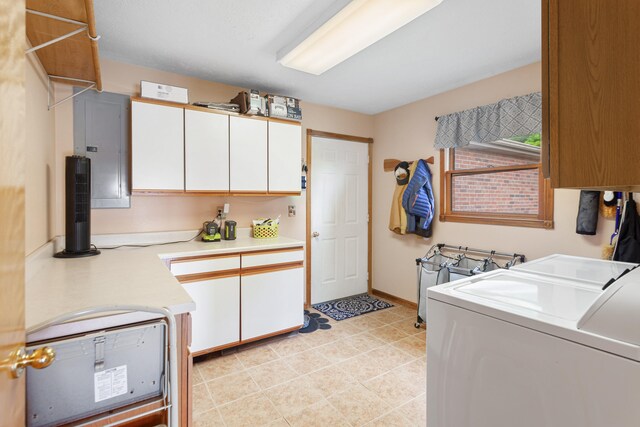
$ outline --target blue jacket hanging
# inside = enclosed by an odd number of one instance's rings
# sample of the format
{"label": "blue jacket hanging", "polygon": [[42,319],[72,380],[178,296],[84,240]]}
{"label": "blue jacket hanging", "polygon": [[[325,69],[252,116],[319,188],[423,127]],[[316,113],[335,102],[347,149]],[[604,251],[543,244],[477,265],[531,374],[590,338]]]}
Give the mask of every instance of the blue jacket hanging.
{"label": "blue jacket hanging", "polygon": [[433,220],[435,207],[431,179],[431,173],[425,161],[421,159],[418,162],[415,172],[411,178],[403,195],[402,204],[407,214],[407,233],[415,233],[427,237],[431,236],[431,225]]}

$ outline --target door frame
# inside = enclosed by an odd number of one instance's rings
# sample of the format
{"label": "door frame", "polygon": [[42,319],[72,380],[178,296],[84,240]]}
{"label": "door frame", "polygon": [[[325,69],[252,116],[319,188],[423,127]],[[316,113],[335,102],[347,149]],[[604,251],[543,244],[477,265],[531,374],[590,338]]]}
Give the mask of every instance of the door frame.
{"label": "door frame", "polygon": [[373,138],[362,137],[350,135],[307,129],[306,132],[306,163],[307,167],[306,210],[306,279],[305,308],[311,307],[311,273],[312,269],[311,260],[311,224],[312,204],[311,200],[312,182],[312,143],[313,137],[317,137],[368,144],[368,205],[367,209],[368,215],[368,229],[367,268],[368,272],[367,287],[367,293],[372,294],[372,150]]}

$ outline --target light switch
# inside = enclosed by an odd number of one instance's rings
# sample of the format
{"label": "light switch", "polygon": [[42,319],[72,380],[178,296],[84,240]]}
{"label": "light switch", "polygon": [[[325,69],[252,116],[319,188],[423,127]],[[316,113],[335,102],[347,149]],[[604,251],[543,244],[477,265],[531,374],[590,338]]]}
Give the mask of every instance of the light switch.
{"label": "light switch", "polygon": [[296,209],[295,205],[289,205],[288,208],[288,216],[291,217],[295,217],[296,215]]}

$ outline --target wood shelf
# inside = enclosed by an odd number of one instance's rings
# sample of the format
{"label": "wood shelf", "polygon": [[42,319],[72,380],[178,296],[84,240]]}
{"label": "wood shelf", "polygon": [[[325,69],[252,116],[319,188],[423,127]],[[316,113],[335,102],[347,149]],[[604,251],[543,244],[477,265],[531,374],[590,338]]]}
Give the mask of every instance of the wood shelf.
{"label": "wood shelf", "polygon": [[[61,0],[57,1],[41,0],[26,0],[27,10],[40,12],[83,23],[87,25],[87,30],[34,51],[49,76],[58,76],[95,82],[97,91],[102,91],[101,73],[99,59],[98,41],[94,40],[97,36],[93,6],[93,0]],[[81,27],[77,24],[70,23],[31,13],[26,13],[26,35],[32,46],[37,46],[69,33]],[[69,84],[70,81],[51,78],[51,80]]]}
{"label": "wood shelf", "polygon": [[[402,162],[401,160],[395,159],[384,159],[383,167],[385,172],[393,172],[395,168],[398,164]],[[434,164],[434,157],[432,156],[424,160],[425,162],[429,164]],[[409,165],[410,165],[414,162],[412,161],[408,161]]]}

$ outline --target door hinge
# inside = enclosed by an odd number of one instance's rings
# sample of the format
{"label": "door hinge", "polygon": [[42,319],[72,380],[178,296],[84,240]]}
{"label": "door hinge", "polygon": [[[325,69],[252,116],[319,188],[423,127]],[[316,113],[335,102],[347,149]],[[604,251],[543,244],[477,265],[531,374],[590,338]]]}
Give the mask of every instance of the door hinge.
{"label": "door hinge", "polygon": [[368,223],[370,221],[370,217],[368,213],[366,216],[366,222]]}

